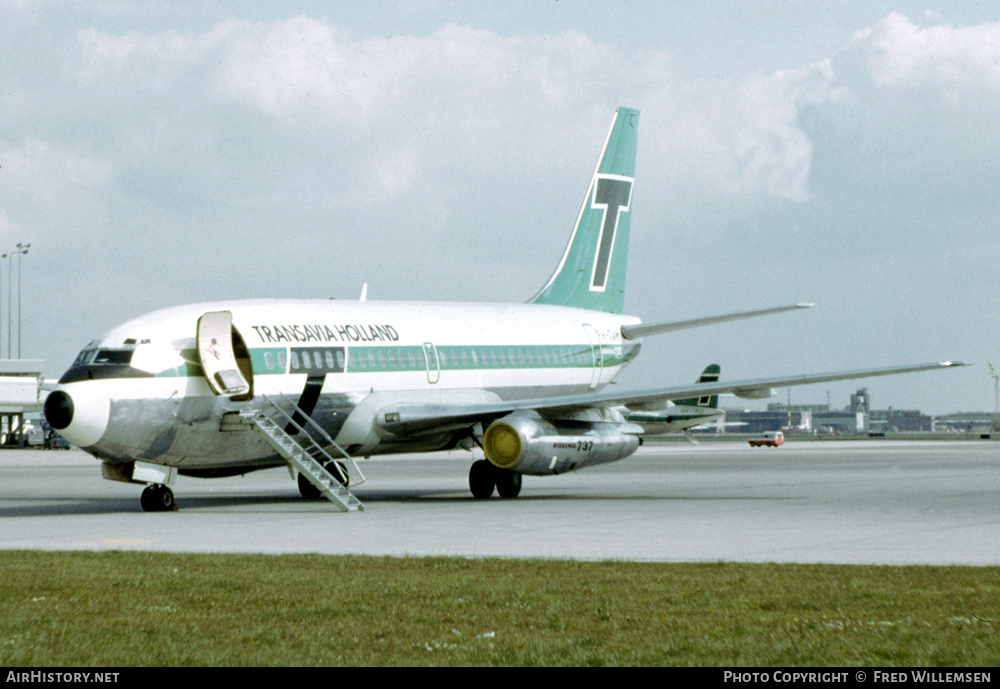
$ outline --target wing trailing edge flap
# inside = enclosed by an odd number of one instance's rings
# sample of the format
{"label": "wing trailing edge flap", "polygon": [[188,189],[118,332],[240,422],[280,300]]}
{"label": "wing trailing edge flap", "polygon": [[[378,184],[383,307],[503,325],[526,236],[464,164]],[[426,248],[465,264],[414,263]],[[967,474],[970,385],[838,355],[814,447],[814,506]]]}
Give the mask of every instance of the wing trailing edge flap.
{"label": "wing trailing edge flap", "polygon": [[426,433],[469,428],[480,422],[486,424],[516,411],[533,411],[552,416],[568,414],[582,410],[622,405],[640,407],[653,402],[716,394],[729,393],[748,398],[760,398],[770,396],[772,388],[776,388],[951,368],[969,365],[964,362],[945,361],[892,367],[710,383],[692,383],[687,385],[630,392],[621,391],[592,393],[583,395],[465,404],[440,404],[402,403],[384,408],[378,415],[376,422],[383,431],[397,437],[410,437]]}

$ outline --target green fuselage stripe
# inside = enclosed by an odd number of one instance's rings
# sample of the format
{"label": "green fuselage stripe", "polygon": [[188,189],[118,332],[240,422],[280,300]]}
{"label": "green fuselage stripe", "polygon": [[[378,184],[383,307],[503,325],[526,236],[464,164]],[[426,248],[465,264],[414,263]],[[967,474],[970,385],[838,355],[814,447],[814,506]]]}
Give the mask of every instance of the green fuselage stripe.
{"label": "green fuselage stripe", "polygon": [[[578,343],[562,345],[517,346],[364,346],[266,347],[249,349],[254,375],[405,372],[410,371],[515,370],[611,367],[622,365],[632,360],[639,352],[640,344],[601,345],[599,351],[589,344]],[[188,364],[157,373],[157,377],[197,377],[202,375],[201,368],[194,360],[198,357],[194,351],[187,350],[183,353]]]}

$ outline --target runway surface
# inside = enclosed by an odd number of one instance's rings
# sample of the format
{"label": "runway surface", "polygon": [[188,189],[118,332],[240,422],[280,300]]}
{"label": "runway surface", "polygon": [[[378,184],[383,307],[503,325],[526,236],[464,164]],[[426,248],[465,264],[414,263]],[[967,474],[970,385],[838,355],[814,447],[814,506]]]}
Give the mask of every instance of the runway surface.
{"label": "runway surface", "polygon": [[324,501],[303,501],[286,469],[275,469],[227,479],[203,480],[182,477],[173,485],[180,512],[143,513],[138,500],[142,486],[103,481],[99,463],[80,451],[0,450],[0,549],[119,550],[568,558],[594,560],[1000,565],[1000,443],[985,441],[909,441],[791,442],[778,449],[752,449],[743,441],[648,444],[627,460],[557,477],[526,477],[519,499],[474,501],[467,486],[469,452],[360,461],[367,482],[354,490],[367,509],[361,513],[337,513]]}

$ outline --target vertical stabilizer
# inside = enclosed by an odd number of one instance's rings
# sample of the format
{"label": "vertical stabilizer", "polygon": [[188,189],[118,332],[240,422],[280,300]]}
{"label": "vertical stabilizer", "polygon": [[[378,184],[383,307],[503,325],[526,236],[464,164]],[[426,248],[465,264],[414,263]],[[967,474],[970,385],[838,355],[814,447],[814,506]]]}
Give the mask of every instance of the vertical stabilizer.
{"label": "vertical stabilizer", "polygon": [[632,191],[634,179],[638,110],[618,108],[614,120],[568,246],[556,270],[543,289],[532,301],[536,303],[571,306],[614,313],[623,313]]}
{"label": "vertical stabilizer", "polygon": [[[690,398],[674,400],[674,404],[680,406],[694,406],[712,408],[718,408],[718,395],[711,395],[698,398]],[[703,372],[697,382],[700,384],[713,383],[718,382],[721,369],[718,364],[710,364]]]}

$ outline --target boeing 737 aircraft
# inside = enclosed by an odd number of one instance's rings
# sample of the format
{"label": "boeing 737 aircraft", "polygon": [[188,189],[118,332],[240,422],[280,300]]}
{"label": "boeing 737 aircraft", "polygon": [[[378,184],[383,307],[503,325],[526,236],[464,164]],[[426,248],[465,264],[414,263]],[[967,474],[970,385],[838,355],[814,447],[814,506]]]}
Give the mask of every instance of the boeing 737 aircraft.
{"label": "boeing 737 aircraft", "polygon": [[681,329],[805,308],[803,304],[690,320],[645,324],[623,313],[638,117],[637,110],[619,108],[615,116],[567,248],[550,279],[533,299],[524,304],[448,303],[275,299],[194,304],[158,311],[127,322],[84,347],[43,405],[47,420],[63,437],[101,461],[104,478],[147,485],[140,502],[145,510],[176,509],[169,484],[179,475],[213,478],[288,465],[304,495],[323,495],[344,511],[362,507],[347,485],[358,477],[354,457],[481,447],[487,459],[471,463],[470,488],[476,498],[518,496],[522,474],[553,475],[626,458],[637,450],[644,430],[616,410],[663,410],[666,401],[731,393],[741,397],[764,398],[776,387],[944,368],[952,362],[730,382],[705,382],[633,392],[604,389],[639,353],[642,338]]}

